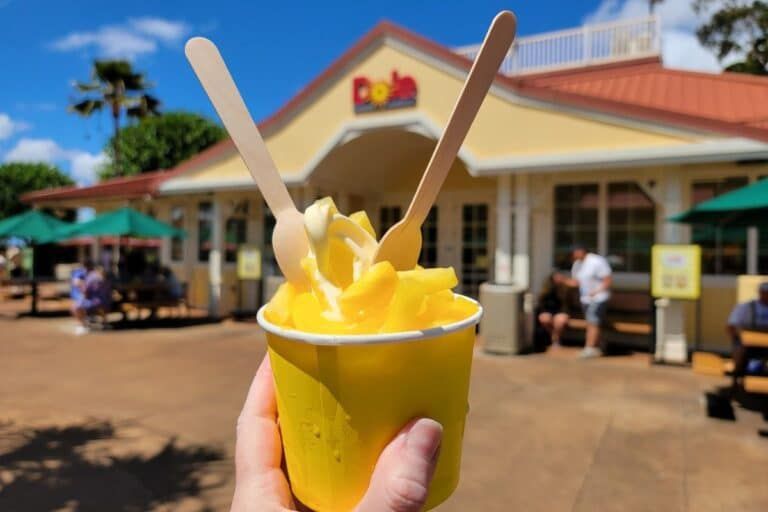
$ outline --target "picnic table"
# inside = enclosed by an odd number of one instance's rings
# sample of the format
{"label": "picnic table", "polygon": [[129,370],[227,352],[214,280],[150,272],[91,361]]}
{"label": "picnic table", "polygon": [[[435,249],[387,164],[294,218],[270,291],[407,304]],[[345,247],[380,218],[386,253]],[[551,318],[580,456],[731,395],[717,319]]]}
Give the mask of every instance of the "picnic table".
{"label": "picnic table", "polygon": [[39,285],[47,283],[65,283],[67,282],[52,276],[47,276],[45,277],[34,277],[8,278],[0,281],[0,285],[6,286],[29,287],[32,301],[30,310],[28,314],[34,316],[38,314]]}
{"label": "picnic table", "polygon": [[186,307],[186,288],[184,283],[182,283],[182,293],[180,297],[176,297],[171,294],[167,284],[162,282],[144,283],[140,282],[126,283],[118,283],[113,283],[113,290],[116,296],[116,300],[113,304],[113,309],[121,312],[125,317],[130,309],[138,310],[147,309],[154,311],[161,307],[167,307],[174,308],[184,306]]}

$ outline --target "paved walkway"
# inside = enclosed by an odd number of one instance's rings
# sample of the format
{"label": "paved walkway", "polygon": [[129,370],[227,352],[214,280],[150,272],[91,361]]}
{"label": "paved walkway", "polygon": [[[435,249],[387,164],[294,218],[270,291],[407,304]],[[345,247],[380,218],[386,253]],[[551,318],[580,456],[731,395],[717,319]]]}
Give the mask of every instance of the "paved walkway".
{"label": "paved walkway", "polygon": [[[173,329],[124,330],[78,337],[71,335],[72,323],[66,318],[0,320],[0,511],[73,510],[179,510],[184,511],[227,510],[233,486],[231,461],[235,420],[252,374],[264,353],[264,337],[254,325],[229,323]],[[721,379],[697,377],[687,368],[648,367],[646,356],[608,358],[584,362],[575,360],[575,352],[567,350],[556,355],[501,358],[478,353],[474,364],[470,415],[466,433],[461,485],[453,498],[441,507],[441,511],[768,511],[768,440],[756,432],[767,427],[759,413],[737,408],[735,423],[707,418],[701,403],[702,392],[724,383]]]}

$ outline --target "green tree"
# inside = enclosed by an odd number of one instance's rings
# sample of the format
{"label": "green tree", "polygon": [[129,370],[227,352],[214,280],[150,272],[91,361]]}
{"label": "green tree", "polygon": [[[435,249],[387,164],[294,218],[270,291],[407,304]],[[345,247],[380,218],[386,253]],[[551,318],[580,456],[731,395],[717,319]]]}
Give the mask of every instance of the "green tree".
{"label": "green tree", "polygon": [[122,128],[119,132],[117,140],[110,140],[105,149],[107,154],[112,157],[116,148],[122,156],[121,173],[114,166],[114,158],[102,167],[99,174],[104,179],[120,175],[132,175],[152,171],[171,168],[224,138],[226,134],[223,128],[206,118],[196,114],[185,112],[171,112],[155,117],[148,117],[136,123]]}
{"label": "green tree", "polygon": [[694,0],[694,9],[698,14],[707,13],[710,19],[697,30],[698,39],[704,46],[713,50],[721,61],[729,57],[739,59],[725,68],[727,71],[763,75],[768,75],[768,3],[758,0],[747,4],[742,0]]}
{"label": "green tree", "polygon": [[113,165],[117,175],[121,175],[122,164],[120,150],[118,143],[121,117],[124,110],[127,117],[140,119],[153,115],[158,115],[160,101],[145,92],[152,87],[146,82],[144,74],[135,72],[130,62],[122,60],[96,60],[93,65],[91,80],[87,82],[75,82],[74,87],[82,95],[70,107],[71,112],[87,117],[107,107],[113,120],[113,149],[112,153]]}
{"label": "green tree", "polygon": [[45,163],[33,163],[11,162],[0,165],[0,219],[20,213],[30,208],[18,199],[25,193],[37,190],[74,184],[73,180],[56,167]]}

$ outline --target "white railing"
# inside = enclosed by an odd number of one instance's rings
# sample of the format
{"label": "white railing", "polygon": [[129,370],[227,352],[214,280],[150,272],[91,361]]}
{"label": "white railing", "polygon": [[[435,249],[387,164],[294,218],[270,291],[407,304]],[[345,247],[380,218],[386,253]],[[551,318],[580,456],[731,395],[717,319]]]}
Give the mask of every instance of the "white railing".
{"label": "white railing", "polygon": [[[511,75],[547,71],[659,55],[661,46],[659,20],[654,16],[589,25],[577,28],[518,38],[499,69],[502,73]],[[479,48],[479,44],[454,49],[458,53],[473,60]]]}

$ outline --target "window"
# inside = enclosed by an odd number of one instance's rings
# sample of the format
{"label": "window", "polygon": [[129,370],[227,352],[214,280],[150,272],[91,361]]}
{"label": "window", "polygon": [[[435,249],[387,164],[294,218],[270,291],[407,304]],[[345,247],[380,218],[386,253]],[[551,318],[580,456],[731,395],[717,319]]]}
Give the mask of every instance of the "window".
{"label": "window", "polygon": [[401,219],[401,208],[398,206],[381,206],[379,212],[379,231],[378,229],[379,236],[383,236],[389,228]]}
{"label": "window", "polygon": [[632,182],[608,183],[607,198],[607,221],[608,225],[607,248],[607,257],[614,270],[629,272],[650,272],[650,251],[655,239],[655,210],[653,202],[636,183]]}
{"label": "window", "polygon": [[488,256],[488,206],[484,204],[465,204],[462,208],[462,247],[461,278],[462,292],[470,296],[477,297],[480,283],[487,281],[489,277],[490,262]]}
{"label": "window", "polygon": [[[707,274],[740,274],[746,271],[747,228],[719,228],[708,225],[693,225],[691,233],[691,242],[702,246],[702,273]],[[692,206],[748,184],[748,179],[744,177],[730,177],[728,178],[694,182],[692,188]]]}
{"label": "window", "polygon": [[213,213],[213,206],[211,202],[202,202],[198,204],[198,262],[208,262],[212,243]]}
{"label": "window", "polygon": [[[172,261],[182,261],[184,258],[184,249],[183,240],[180,236],[171,238],[170,251],[170,257]],[[171,208],[170,217],[171,224],[175,229],[184,230],[184,217],[185,215],[184,208],[180,206],[175,206]]]}
{"label": "window", "polygon": [[237,261],[237,254],[239,246],[245,243],[246,239],[246,229],[247,221],[243,218],[230,218],[226,220],[225,237],[225,262],[231,263]]}
{"label": "window", "polygon": [[562,269],[571,269],[571,249],[574,244],[580,244],[591,250],[597,250],[598,238],[598,222],[599,188],[598,184],[581,184],[555,186],[554,243],[554,262],[556,267]]}
{"label": "window", "polygon": [[244,200],[235,201],[231,206],[232,213],[225,223],[225,262],[232,263],[237,261],[237,253],[240,245],[246,243],[247,222],[247,218],[249,207],[249,201],[244,199]]}
{"label": "window", "polygon": [[265,275],[279,275],[279,270],[272,247],[272,236],[276,221],[274,216],[266,203],[263,203],[262,209],[263,213],[263,251],[262,262]]}
{"label": "window", "polygon": [[438,224],[438,209],[434,205],[430,210],[421,228],[422,236],[422,247],[419,259],[419,264],[426,268],[432,268],[437,266]]}

